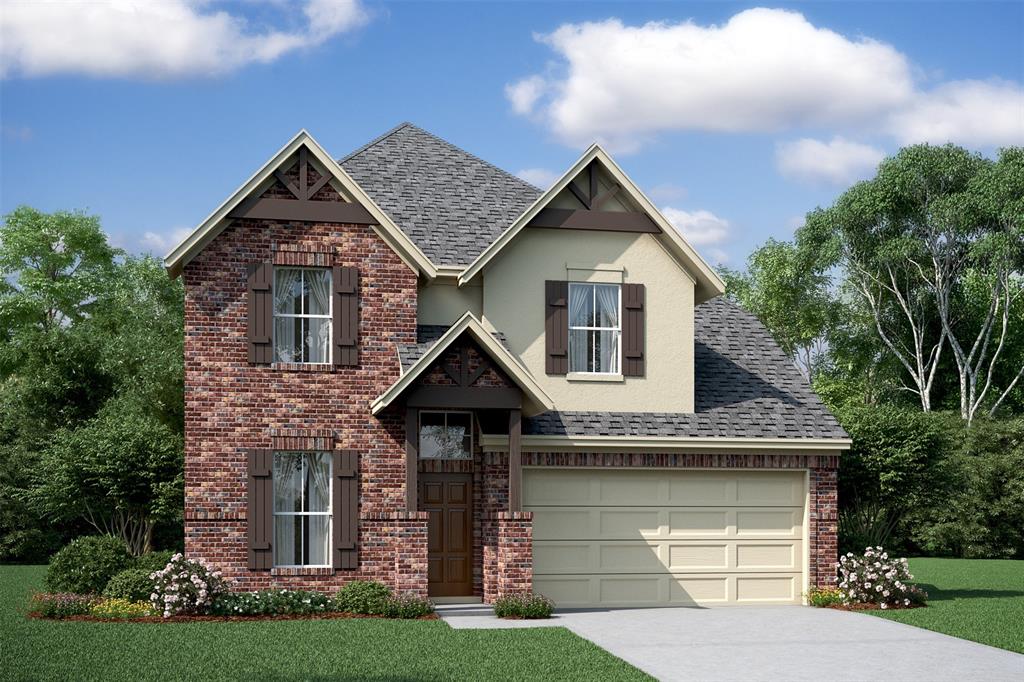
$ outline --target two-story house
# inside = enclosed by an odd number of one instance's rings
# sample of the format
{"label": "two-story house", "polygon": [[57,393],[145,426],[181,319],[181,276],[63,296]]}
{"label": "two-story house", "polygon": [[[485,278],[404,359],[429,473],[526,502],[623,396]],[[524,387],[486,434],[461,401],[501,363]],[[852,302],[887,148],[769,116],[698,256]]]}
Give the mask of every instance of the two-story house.
{"label": "two-story house", "polygon": [[723,299],[722,280],[599,146],[590,147],[551,187],[541,190],[410,124],[403,124],[336,162],[304,131],[291,140],[166,257],[167,269],[185,283],[186,479],[186,554],[213,562],[243,590],[274,586],[331,590],[354,578],[372,579],[437,599],[491,600],[504,593],[534,589],[562,606],[798,603],[808,586],[829,582],[836,558],[836,472],[847,436],[756,318]]}

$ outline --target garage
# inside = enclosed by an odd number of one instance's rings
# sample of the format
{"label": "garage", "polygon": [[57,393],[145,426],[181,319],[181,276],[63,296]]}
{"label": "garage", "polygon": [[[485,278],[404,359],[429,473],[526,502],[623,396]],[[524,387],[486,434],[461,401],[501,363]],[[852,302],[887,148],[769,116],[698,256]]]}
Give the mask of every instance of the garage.
{"label": "garage", "polygon": [[802,470],[707,470],[546,468],[538,467],[523,470],[523,509],[533,512],[534,590],[552,598],[559,607],[598,607],[787,604],[800,603],[805,586],[806,556],[806,472]]}

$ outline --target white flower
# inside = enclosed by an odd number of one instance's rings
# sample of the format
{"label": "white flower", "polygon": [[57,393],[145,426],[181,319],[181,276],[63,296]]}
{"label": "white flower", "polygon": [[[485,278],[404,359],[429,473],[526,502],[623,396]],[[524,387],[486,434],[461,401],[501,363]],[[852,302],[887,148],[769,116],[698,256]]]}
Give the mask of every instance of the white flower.
{"label": "white flower", "polygon": [[888,597],[890,593],[889,590],[883,590],[883,597]]}
{"label": "white flower", "polygon": [[887,609],[887,604],[883,602],[881,605],[881,609]]}
{"label": "white flower", "polygon": [[909,599],[904,599],[904,604],[905,606],[909,606],[911,602],[910,601]]}
{"label": "white flower", "polygon": [[865,582],[864,584],[864,588],[866,589],[870,589],[872,586],[870,582]]}

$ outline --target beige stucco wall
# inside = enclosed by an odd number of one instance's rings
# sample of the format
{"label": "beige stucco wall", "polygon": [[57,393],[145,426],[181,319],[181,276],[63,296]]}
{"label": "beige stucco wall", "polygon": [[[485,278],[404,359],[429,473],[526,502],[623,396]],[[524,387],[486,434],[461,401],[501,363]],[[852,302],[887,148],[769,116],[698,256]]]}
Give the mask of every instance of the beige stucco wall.
{"label": "beige stucco wall", "polygon": [[[653,236],[647,234],[526,228],[483,272],[483,323],[504,333],[513,352],[517,353],[559,410],[580,410],[692,412],[694,405],[694,282]],[[576,269],[570,277],[569,269],[589,266],[621,269],[621,281],[646,284],[646,377],[628,377],[617,381],[582,381],[563,376],[546,375],[544,350],[545,280],[584,280]]]}
{"label": "beige stucco wall", "polygon": [[466,311],[470,311],[479,319],[482,315],[482,287],[478,284],[469,284],[458,288],[454,279],[437,280],[419,287],[418,298],[417,323],[423,325],[450,325],[459,319]]}

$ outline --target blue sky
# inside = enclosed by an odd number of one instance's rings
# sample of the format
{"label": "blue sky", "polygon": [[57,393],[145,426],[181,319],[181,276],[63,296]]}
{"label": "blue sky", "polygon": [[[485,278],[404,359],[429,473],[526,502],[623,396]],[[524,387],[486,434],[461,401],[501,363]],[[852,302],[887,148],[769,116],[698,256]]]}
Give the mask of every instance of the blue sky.
{"label": "blue sky", "polygon": [[1024,143],[1024,3],[829,3],[756,5],[742,3],[426,2],[197,3],[184,0],[64,6],[12,1],[0,12],[0,211],[26,203],[45,210],[81,208],[99,215],[115,244],[161,256],[186,230],[196,225],[301,127],[338,157],[407,119],[512,172],[544,183],[569,166],[590,141],[599,140],[710,261],[738,267],[752,248],[769,237],[788,238],[807,210],[826,203],[903,143],[953,141],[991,156],[999,146]]}

